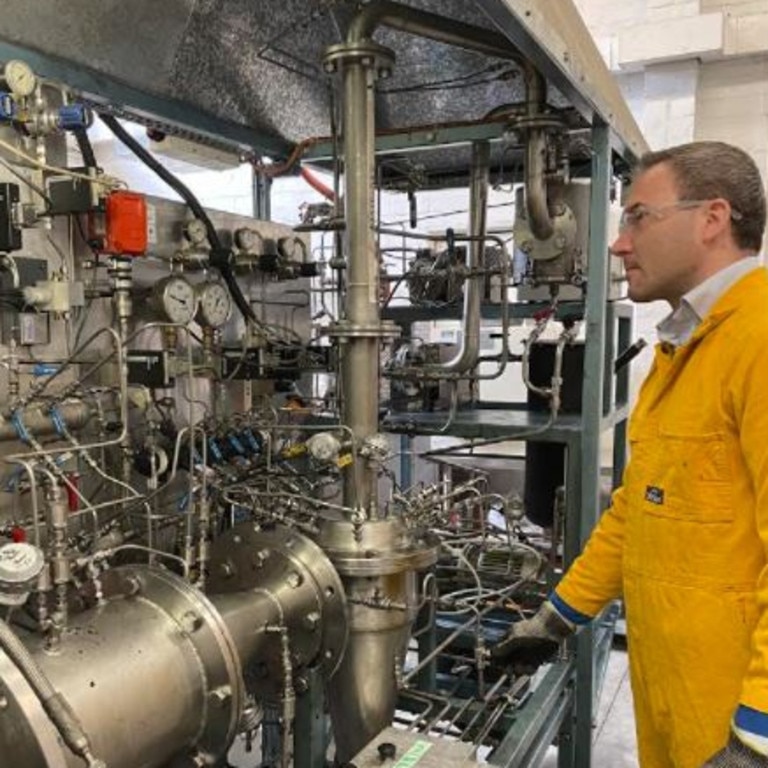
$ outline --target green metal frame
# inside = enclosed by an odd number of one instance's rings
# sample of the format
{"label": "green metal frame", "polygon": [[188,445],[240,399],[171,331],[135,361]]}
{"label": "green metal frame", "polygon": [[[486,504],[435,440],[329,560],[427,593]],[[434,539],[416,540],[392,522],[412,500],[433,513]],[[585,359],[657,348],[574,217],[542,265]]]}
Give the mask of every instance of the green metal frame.
{"label": "green metal frame", "polygon": [[[566,529],[564,563],[566,567],[576,558],[586,542],[600,515],[601,460],[600,453],[604,409],[606,333],[605,314],[609,272],[609,257],[607,237],[607,220],[610,196],[611,172],[611,154],[608,128],[604,124],[593,127],[592,146],[593,168],[591,189],[588,276],[586,303],[586,338],[582,408],[583,427],[578,451],[568,450],[569,455],[578,453],[580,466],[578,475],[581,479],[579,515],[566,516]],[[564,748],[558,756],[559,768],[589,768],[591,764],[595,669],[594,628],[590,625],[577,635],[574,641],[576,653],[576,692],[572,717],[564,722],[560,736],[572,735],[573,756]]]}
{"label": "green metal frame", "polygon": [[[629,368],[614,375],[613,364],[618,352],[626,348],[631,340],[631,307],[608,301],[609,263],[607,225],[613,162],[610,127],[603,123],[593,126],[587,294],[585,303],[571,302],[558,308],[562,315],[583,317],[586,324],[585,375],[581,415],[561,415],[545,432],[537,433],[535,439],[563,443],[566,447],[564,568],[578,556],[599,517],[601,490],[601,437],[608,429],[614,429],[613,478],[615,486],[619,481],[625,461],[626,422],[628,417]],[[589,768],[591,763],[592,723],[611,642],[614,611],[580,632],[571,645],[572,663],[554,665],[516,716],[501,744],[489,758],[489,763],[507,768],[537,765],[559,730],[559,768]],[[547,415],[504,404],[459,412],[446,434],[469,438],[522,437],[547,423]],[[396,431],[405,430],[411,433],[428,433],[445,423],[445,414],[408,414],[396,415],[388,424]],[[434,312],[411,307],[389,309],[386,316],[407,326],[422,319],[434,319]],[[531,317],[538,308],[529,304],[510,307],[510,317]],[[498,319],[499,307],[483,306],[483,318]],[[430,635],[420,638],[420,652],[430,652]],[[440,316],[460,315],[458,307]]]}

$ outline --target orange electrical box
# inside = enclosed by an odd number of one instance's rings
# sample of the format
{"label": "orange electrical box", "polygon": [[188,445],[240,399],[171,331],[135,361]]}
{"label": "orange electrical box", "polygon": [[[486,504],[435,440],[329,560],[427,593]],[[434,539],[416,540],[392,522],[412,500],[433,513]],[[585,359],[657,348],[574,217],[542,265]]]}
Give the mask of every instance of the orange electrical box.
{"label": "orange electrical box", "polygon": [[106,201],[105,217],[106,231],[104,252],[120,255],[131,255],[136,256],[145,254],[147,249],[147,207],[145,198],[142,194],[126,191],[117,191],[109,194]]}

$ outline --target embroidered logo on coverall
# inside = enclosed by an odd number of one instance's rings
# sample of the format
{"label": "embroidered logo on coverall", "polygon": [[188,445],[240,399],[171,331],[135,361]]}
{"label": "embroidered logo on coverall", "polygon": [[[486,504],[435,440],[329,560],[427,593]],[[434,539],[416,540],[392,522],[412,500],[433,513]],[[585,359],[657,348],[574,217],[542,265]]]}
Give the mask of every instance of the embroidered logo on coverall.
{"label": "embroidered logo on coverall", "polygon": [[662,488],[654,486],[647,486],[645,492],[645,500],[656,505],[664,505],[664,491]]}

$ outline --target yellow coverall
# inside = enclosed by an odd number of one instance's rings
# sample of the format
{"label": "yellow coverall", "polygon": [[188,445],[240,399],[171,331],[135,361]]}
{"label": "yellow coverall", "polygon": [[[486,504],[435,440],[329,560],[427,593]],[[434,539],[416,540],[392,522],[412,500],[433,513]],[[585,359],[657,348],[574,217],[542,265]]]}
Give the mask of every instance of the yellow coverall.
{"label": "yellow coverall", "polygon": [[758,269],[747,274],[721,296],[688,343],[676,349],[660,344],[629,424],[630,459],[621,485],[581,554],[558,585],[554,597],[582,615],[594,617],[607,602],[623,594],[627,613],[628,645],[641,768],[697,768],[727,743],[731,721],[738,709],[768,725],[768,303],[768,272]]}

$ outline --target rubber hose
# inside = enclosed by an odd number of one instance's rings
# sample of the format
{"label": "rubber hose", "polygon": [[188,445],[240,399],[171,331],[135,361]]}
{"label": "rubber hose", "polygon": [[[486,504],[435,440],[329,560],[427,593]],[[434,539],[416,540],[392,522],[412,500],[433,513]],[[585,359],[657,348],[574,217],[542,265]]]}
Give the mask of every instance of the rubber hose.
{"label": "rubber hose", "polygon": [[77,717],[61,693],[55,690],[33,657],[6,622],[0,619],[0,647],[16,666],[32,689],[65,743],[73,753],[82,758],[90,768],[106,768],[106,764],[92,757],[90,751],[90,742]]}
{"label": "rubber hose", "polygon": [[227,286],[232,297],[239,310],[247,320],[256,320],[255,316],[248,302],[242,292],[229,262],[230,251],[223,246],[210,218],[192,192],[124,129],[113,115],[98,113],[101,120],[120,141],[124,144],[143,162],[182,197],[197,218],[204,223],[211,248],[209,262],[212,267],[218,270]]}

